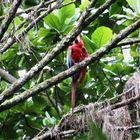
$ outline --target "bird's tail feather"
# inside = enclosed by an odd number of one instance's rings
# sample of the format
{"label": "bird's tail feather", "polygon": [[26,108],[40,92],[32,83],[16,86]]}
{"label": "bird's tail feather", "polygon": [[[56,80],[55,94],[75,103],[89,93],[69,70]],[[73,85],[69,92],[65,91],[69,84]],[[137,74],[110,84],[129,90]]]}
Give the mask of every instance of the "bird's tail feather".
{"label": "bird's tail feather", "polygon": [[72,89],[71,98],[72,112],[73,114],[75,104],[75,100],[76,86],[76,82],[75,78],[72,78]]}
{"label": "bird's tail feather", "polygon": [[83,81],[85,77],[86,73],[86,67],[84,67],[80,72],[79,81],[78,79],[78,84],[81,84]]}

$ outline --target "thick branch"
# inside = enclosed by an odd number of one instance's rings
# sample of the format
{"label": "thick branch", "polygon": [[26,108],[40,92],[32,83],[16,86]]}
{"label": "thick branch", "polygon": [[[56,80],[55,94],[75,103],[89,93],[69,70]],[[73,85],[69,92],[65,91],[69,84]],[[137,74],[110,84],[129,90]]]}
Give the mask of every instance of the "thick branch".
{"label": "thick branch", "polygon": [[[72,75],[76,72],[80,70],[82,68],[88,65],[93,62],[95,62],[95,60],[99,60],[100,58],[106,54],[111,50],[116,47],[117,44],[123,39],[131,33],[136,30],[140,27],[140,20],[137,21],[125,29],[119,34],[108,44],[104,47],[101,48],[91,55],[84,61],[83,61],[67,70],[63,72],[62,72],[48,80],[46,80],[43,82],[26,91],[21,94],[16,96],[9,100],[2,103],[0,107],[0,111],[3,111],[12,107],[13,106],[14,106],[20,102],[21,102],[34,95],[56,84],[63,80]],[[1,94],[1,101],[10,95],[7,94]],[[114,109],[122,105],[118,104],[116,106],[112,106],[112,109]],[[133,102],[136,100],[135,98]]]}
{"label": "thick branch", "polygon": [[[1,94],[0,102],[2,102],[8,97],[11,95],[23,85],[30,79],[46,65],[51,62],[53,58],[54,58],[66,48],[76,37],[82,30],[84,27],[85,29],[85,25],[82,19],[83,16],[84,19],[86,14],[88,17],[89,11],[87,11],[87,14],[83,13],[81,18],[80,19],[78,25],[81,25],[76,27],[60,42],[61,43],[57,45],[52,51],[52,52],[47,54],[40,62],[30,69],[31,70],[27,72],[24,76],[19,79],[6,90]],[[95,17],[93,14],[93,20],[94,20],[102,13],[100,12],[104,12],[105,9],[109,7],[112,3],[116,1],[117,0],[109,0],[101,6],[95,13]],[[89,25],[92,22],[91,19],[88,22]]]}
{"label": "thick branch", "polygon": [[11,83],[14,83],[17,79],[4,70],[0,68],[0,77],[1,77],[7,81]]}
{"label": "thick branch", "polygon": [[7,16],[5,16],[5,19],[0,27],[0,40],[1,40],[4,34],[8,28],[15,15],[18,8],[22,1],[23,0],[15,0],[13,3],[13,4],[10,8],[9,12]]}

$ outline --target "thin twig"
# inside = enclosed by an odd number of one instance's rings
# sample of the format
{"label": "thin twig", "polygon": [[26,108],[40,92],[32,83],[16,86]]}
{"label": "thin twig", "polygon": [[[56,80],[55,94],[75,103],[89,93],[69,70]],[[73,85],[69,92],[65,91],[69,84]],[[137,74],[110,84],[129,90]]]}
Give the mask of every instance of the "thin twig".
{"label": "thin twig", "polygon": [[115,90],[116,91],[117,90],[114,84],[107,76],[103,69],[101,70],[105,77],[109,82]]}
{"label": "thin twig", "polygon": [[53,101],[47,91],[46,92],[46,93],[42,95],[46,95],[51,104],[55,109],[59,117],[60,118],[61,118],[59,110],[57,105],[55,105],[54,101]]}
{"label": "thin twig", "polygon": [[140,39],[139,38],[135,39],[132,38],[131,40],[122,42],[123,43],[120,43],[116,46],[120,47],[119,46],[131,45],[135,44],[140,43]]}
{"label": "thin twig", "polygon": [[126,130],[124,131],[130,130],[139,129],[140,127],[140,125],[132,125],[134,126],[126,127],[118,127],[120,126],[113,128],[121,131]]}

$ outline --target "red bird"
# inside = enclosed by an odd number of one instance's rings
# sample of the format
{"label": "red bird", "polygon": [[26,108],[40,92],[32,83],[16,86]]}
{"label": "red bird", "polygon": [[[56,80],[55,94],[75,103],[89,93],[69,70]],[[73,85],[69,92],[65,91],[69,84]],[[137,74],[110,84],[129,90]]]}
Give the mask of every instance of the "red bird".
{"label": "red bird", "polygon": [[[67,58],[67,66],[68,68],[72,67],[72,66],[77,64],[82,61],[86,58],[88,57],[88,55],[85,46],[84,48],[84,44],[80,36],[78,36],[73,43],[74,44],[68,47]],[[84,80],[86,72],[86,67],[84,67],[84,68],[72,76],[72,88],[71,99],[72,109],[72,113],[73,113],[75,104],[75,100],[76,86],[77,81],[79,84],[82,83],[83,79]]]}

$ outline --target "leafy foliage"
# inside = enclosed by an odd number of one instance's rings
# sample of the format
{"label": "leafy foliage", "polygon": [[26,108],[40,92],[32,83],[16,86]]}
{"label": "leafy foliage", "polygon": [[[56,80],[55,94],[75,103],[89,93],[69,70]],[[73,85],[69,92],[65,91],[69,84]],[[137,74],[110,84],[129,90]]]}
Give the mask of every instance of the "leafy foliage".
{"label": "leafy foliage", "polygon": [[[20,40],[18,44],[15,44],[1,56],[0,67],[4,69],[17,78],[18,78],[29,70],[39,61],[45,56],[45,54],[52,50],[60,40],[71,31],[74,26],[76,26],[81,13],[86,10],[86,6],[91,2],[88,0],[81,0],[81,2],[75,4],[71,4],[65,7],[56,10],[47,16],[29,32],[24,38]],[[41,92],[37,95],[29,98],[26,102],[20,104],[15,107],[0,114],[0,139],[24,139],[28,138],[30,139],[38,133],[41,129],[45,127],[49,129],[60,120],[61,116],[70,110],[71,106],[71,101],[70,97],[71,91],[71,78],[69,78],[52,87],[48,91]],[[88,104],[88,103],[106,99],[111,97],[118,93],[121,93],[125,82],[132,73],[139,67],[139,63],[137,49],[137,45],[131,45],[127,53],[123,53],[123,47],[117,48],[97,62],[94,62],[88,66],[86,78],[83,84],[77,88],[76,105],[83,104]],[[114,4],[86,28],[84,30],[81,34],[86,48],[87,48],[89,54],[93,53],[98,49],[102,47],[110,41],[118,33],[123,29],[135,21],[139,17],[140,11],[140,4],[139,0],[127,0],[125,1],[119,0]],[[34,85],[39,83],[46,79],[48,79],[57,74],[67,69],[66,66],[66,50],[58,56],[47,66],[52,69],[44,68],[29,81],[25,84],[19,92],[30,88]],[[27,0],[20,7],[25,8],[36,5],[42,1],[36,0],[31,1]],[[16,27],[22,23],[25,18],[23,15],[19,15],[13,20]],[[1,78],[0,87],[0,91],[3,91],[9,87],[11,83],[8,83]],[[5,16],[8,10],[9,4],[4,4],[2,7],[0,4],[0,15]],[[91,12],[94,12],[100,5],[104,3],[104,0],[99,0]],[[127,38],[130,38],[138,37],[139,31],[136,31]],[[126,61],[128,53],[130,53],[131,61]],[[101,134],[100,130],[94,126],[93,130]],[[101,139],[105,135],[98,136],[94,139]],[[18,35],[25,27],[22,27],[16,34]],[[11,24],[8,31],[10,32],[14,25]],[[89,137],[87,134],[84,138],[92,137],[91,133]],[[65,4],[71,0],[65,0]],[[82,137],[76,138],[77,139],[83,139]],[[30,24],[29,20],[26,24]]]}

